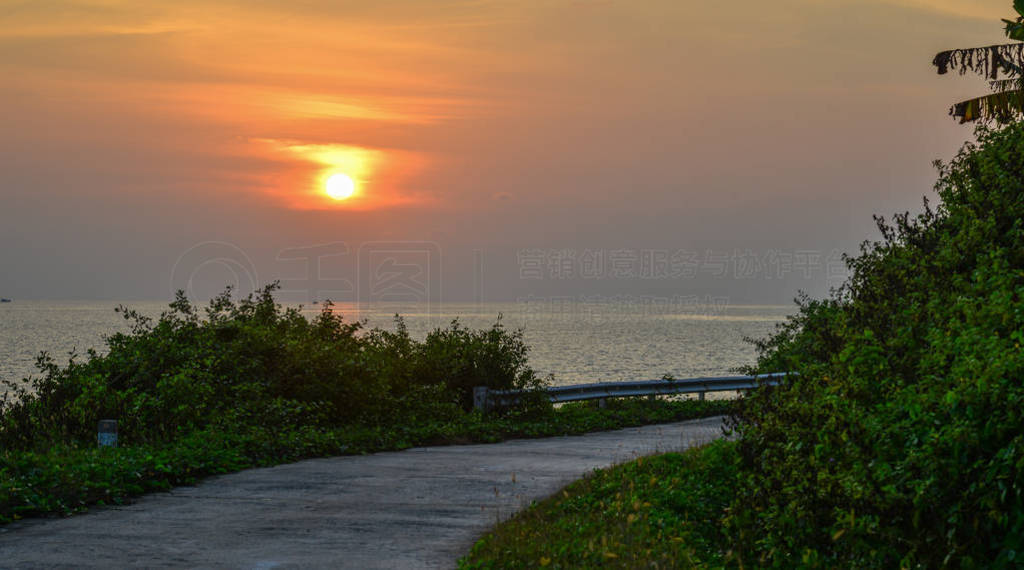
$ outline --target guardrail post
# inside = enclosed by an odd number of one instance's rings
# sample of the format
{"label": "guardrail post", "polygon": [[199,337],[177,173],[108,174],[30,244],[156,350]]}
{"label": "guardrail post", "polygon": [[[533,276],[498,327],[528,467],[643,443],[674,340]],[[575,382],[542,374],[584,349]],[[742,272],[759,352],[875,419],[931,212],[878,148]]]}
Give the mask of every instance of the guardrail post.
{"label": "guardrail post", "polygon": [[484,412],[488,411],[488,387],[484,386],[474,387],[473,393],[474,409],[480,410]]}

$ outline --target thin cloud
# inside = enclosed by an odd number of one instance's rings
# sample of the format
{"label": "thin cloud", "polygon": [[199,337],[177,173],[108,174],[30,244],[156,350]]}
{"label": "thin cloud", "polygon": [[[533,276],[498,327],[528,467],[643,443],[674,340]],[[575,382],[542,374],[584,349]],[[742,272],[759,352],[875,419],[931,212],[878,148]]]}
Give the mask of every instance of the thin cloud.
{"label": "thin cloud", "polygon": [[888,4],[918,9],[922,11],[943,14],[963,19],[993,21],[998,23],[1001,18],[1010,18],[1014,13],[1009,1],[997,1],[987,0],[983,2],[965,2],[961,0],[881,0],[881,4]]}
{"label": "thin cloud", "polygon": [[[430,199],[427,195],[413,191],[408,185],[409,178],[429,162],[424,154],[401,150],[375,148],[335,143],[316,143],[294,140],[268,139],[253,139],[252,154],[284,163],[278,175],[260,186],[260,191],[288,208],[298,210],[333,210],[366,211],[427,203]],[[341,201],[330,199],[325,192],[326,181],[335,174],[344,174],[356,182],[356,195]]]}

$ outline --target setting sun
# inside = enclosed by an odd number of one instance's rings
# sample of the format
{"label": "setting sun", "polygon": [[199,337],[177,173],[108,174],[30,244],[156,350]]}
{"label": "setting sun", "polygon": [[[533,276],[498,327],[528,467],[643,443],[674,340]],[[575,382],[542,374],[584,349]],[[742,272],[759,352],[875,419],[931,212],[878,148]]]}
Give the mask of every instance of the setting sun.
{"label": "setting sun", "polygon": [[345,174],[339,173],[329,177],[326,182],[326,193],[332,198],[336,200],[343,200],[352,196],[355,192],[355,183],[352,178]]}

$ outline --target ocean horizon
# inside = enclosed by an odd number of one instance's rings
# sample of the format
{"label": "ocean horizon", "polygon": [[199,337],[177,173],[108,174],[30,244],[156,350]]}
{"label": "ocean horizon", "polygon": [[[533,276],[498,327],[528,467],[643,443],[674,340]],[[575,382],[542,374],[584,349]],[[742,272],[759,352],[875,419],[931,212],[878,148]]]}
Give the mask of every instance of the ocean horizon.
{"label": "ocean horizon", "polygon": [[[348,322],[361,321],[368,328],[395,329],[394,315],[402,316],[412,337],[421,338],[434,328],[445,327],[455,320],[470,328],[488,328],[499,320],[506,329],[523,329],[524,339],[531,349],[528,362],[541,376],[553,375],[555,384],[656,379],[668,373],[678,378],[728,374],[755,361],[756,350],[745,338],[764,338],[788,315],[796,312],[795,305],[731,305],[624,302],[523,302],[449,303],[338,303],[332,308]],[[128,331],[129,325],[115,309],[120,304],[154,318],[169,307],[165,301],[17,301],[0,305],[0,379],[15,380],[38,374],[34,361],[43,350],[63,366],[73,350],[83,359],[88,348],[103,352],[105,335]],[[304,305],[303,313],[311,317],[321,311],[324,305]]]}

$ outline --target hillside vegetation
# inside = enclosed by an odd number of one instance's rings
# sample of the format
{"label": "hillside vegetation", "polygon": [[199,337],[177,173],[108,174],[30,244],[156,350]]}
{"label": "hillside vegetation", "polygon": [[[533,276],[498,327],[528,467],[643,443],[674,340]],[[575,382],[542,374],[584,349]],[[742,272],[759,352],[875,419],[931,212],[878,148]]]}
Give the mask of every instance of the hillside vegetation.
{"label": "hillside vegetation", "polygon": [[571,568],[599,565],[620,568],[727,567],[830,568],[995,568],[1019,566],[1024,555],[1024,236],[1024,125],[1017,124],[998,130],[978,130],[978,143],[966,145],[950,164],[939,164],[938,205],[917,216],[899,215],[889,221],[878,219],[882,240],[863,244],[860,254],[847,260],[853,277],[826,300],[799,299],[799,311],[768,338],[758,342],[759,358],[752,372],[797,371],[781,387],[761,387],[744,398],[731,422],[738,439],[689,452],[602,471],[523,513],[481,540],[462,564],[466,568],[536,567]]}
{"label": "hillside vegetation", "polygon": [[898,215],[890,222],[879,220],[882,240],[864,245],[860,255],[848,260],[854,275],[843,288],[826,301],[802,300],[800,313],[760,346],[759,369],[799,371],[800,377],[779,388],[758,391],[747,400],[736,420],[744,471],[732,514],[726,516],[739,550],[768,563],[837,566],[1010,566],[1024,553],[1024,348],[1024,125],[1017,124],[995,131],[980,129],[977,144],[967,144],[950,164],[939,164],[938,205],[917,216]]}

